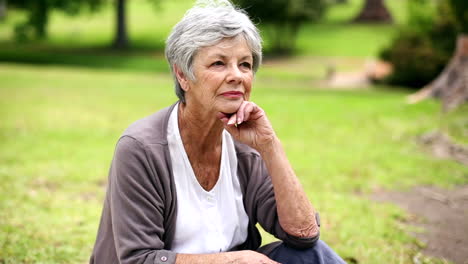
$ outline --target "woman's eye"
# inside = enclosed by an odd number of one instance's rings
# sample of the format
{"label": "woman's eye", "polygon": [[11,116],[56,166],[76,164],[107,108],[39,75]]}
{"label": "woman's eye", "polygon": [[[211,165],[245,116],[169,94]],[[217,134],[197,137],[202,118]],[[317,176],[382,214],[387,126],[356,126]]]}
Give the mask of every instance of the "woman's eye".
{"label": "woman's eye", "polygon": [[213,66],[222,66],[225,64],[221,61],[217,61],[211,64]]}
{"label": "woman's eye", "polygon": [[247,62],[243,62],[242,64],[241,62],[241,66],[245,67],[249,69],[251,69],[251,64]]}

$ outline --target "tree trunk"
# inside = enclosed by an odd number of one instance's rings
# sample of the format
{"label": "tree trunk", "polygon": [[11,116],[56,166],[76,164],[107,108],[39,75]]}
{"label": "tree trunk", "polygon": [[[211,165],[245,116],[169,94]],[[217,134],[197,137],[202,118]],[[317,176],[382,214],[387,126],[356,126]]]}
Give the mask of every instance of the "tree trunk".
{"label": "tree trunk", "polygon": [[47,35],[47,27],[49,15],[49,6],[46,0],[37,0],[32,3],[31,9],[32,8],[29,19],[28,24],[33,28],[35,35],[36,39],[44,39]]}
{"label": "tree trunk", "polygon": [[448,65],[436,79],[416,93],[408,97],[408,103],[416,103],[430,96],[436,97],[441,99],[443,104],[443,110],[447,111],[454,108],[463,103],[468,101],[468,35],[460,34],[457,39],[456,50]]}
{"label": "tree trunk", "polygon": [[126,0],[116,0],[116,33],[115,38],[113,44],[113,48],[120,49],[127,49],[129,46],[129,41],[127,33],[126,22]]}
{"label": "tree trunk", "polygon": [[391,14],[385,5],[384,0],[366,0],[365,4],[357,17],[352,21],[357,22],[371,22],[388,23],[392,23],[393,19]]}
{"label": "tree trunk", "polygon": [[0,0],[0,21],[1,21],[5,20],[7,13],[7,4],[6,0]]}

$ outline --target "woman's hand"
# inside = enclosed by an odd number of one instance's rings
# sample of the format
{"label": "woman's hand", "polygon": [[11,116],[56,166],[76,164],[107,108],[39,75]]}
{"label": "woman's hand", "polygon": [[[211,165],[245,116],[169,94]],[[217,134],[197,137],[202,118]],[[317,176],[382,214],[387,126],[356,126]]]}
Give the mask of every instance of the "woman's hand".
{"label": "woman's hand", "polygon": [[244,100],[238,110],[230,116],[223,113],[219,113],[218,117],[225,125],[226,130],[237,140],[259,151],[264,147],[273,142],[277,138],[270,122],[267,118],[265,112],[258,106],[255,103]]}
{"label": "woman's hand", "polygon": [[176,264],[197,263],[202,263],[209,264],[213,263],[236,264],[281,264],[272,260],[265,255],[254,251],[248,250],[244,250],[242,251],[237,251],[227,252],[212,254],[177,254]]}
{"label": "woman's hand", "polygon": [[229,257],[230,261],[227,263],[234,264],[281,264],[277,262],[272,260],[266,256],[260,253],[254,251],[248,250],[244,250],[242,251],[229,252],[233,254]]}

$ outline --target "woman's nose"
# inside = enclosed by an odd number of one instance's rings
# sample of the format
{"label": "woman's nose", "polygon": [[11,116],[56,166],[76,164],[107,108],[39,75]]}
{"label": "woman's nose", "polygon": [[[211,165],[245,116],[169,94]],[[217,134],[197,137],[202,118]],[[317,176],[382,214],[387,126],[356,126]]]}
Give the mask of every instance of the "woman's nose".
{"label": "woman's nose", "polygon": [[234,66],[229,67],[229,70],[227,78],[227,82],[230,83],[241,83],[242,81],[242,73],[238,67],[237,65],[232,65]]}

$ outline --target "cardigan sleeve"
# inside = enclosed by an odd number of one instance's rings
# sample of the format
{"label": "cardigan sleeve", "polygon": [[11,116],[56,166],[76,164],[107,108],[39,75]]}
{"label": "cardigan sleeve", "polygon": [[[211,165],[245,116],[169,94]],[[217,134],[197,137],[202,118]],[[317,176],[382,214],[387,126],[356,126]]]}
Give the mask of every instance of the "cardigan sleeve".
{"label": "cardigan sleeve", "polygon": [[[274,192],[273,185],[267,169],[264,162],[259,155],[254,153],[255,154],[251,154],[251,166],[246,195],[254,195],[249,200],[253,209],[251,212],[260,225],[269,233],[281,240],[287,245],[291,247],[300,249],[313,247],[319,238],[319,234],[313,237],[306,237],[304,238],[290,235],[286,232],[283,229],[279,223],[275,197]],[[318,218],[318,213],[315,217]]]}
{"label": "cardigan sleeve", "polygon": [[124,136],[118,142],[110,170],[109,185],[110,194],[109,199],[112,229],[117,257],[120,263],[124,264],[137,263],[153,264],[158,263],[175,263],[176,253],[164,249],[164,238],[165,234],[164,225],[164,194],[156,171],[150,163],[144,146],[137,140],[128,136]]}

